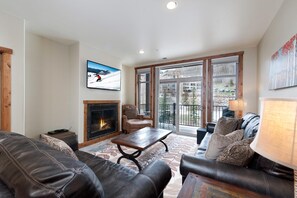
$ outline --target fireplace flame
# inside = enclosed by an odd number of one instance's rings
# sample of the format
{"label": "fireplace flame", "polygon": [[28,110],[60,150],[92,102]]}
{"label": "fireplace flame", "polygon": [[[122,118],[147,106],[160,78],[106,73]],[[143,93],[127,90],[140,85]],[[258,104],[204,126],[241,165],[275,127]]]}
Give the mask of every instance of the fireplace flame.
{"label": "fireplace flame", "polygon": [[108,124],[101,118],[99,122],[100,128],[102,128],[106,125]]}

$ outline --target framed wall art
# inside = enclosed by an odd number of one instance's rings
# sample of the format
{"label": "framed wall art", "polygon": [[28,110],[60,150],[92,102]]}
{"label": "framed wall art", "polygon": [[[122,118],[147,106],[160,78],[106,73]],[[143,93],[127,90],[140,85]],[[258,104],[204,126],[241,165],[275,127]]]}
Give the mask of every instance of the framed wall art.
{"label": "framed wall art", "polygon": [[297,35],[295,35],[287,42],[276,52],[272,55],[271,60],[270,68],[269,81],[269,89],[271,90],[275,90],[290,87],[297,86],[297,50],[296,41]]}

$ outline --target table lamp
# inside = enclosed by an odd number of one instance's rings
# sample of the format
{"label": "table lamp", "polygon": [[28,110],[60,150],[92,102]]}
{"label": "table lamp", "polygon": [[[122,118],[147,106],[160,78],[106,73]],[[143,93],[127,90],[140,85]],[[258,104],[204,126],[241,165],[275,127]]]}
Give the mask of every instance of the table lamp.
{"label": "table lamp", "polygon": [[262,99],[261,111],[260,118],[260,123],[259,127],[258,132],[254,140],[250,145],[253,150],[263,156],[271,160],[288,167],[294,169],[294,197],[296,198],[297,194],[296,192],[297,188],[296,184],[297,180],[297,99]]}
{"label": "table lamp", "polygon": [[242,112],[244,109],[244,103],[243,99],[237,99],[235,100],[229,100],[229,110],[234,111],[235,113],[235,117],[237,118],[241,118],[242,116]]}

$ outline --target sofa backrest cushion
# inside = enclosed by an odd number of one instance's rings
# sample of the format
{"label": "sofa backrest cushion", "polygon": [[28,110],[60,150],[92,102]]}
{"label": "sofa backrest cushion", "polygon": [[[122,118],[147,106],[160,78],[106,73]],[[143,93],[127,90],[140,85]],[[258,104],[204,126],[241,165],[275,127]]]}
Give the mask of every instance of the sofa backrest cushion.
{"label": "sofa backrest cushion", "polygon": [[123,105],[123,115],[126,115],[128,119],[136,119],[138,114],[138,108],[137,110],[136,106],[127,104],[125,105]]}
{"label": "sofa backrest cushion", "polygon": [[258,116],[256,117],[254,117],[248,124],[244,130],[244,138],[248,138],[255,137],[255,136],[258,131],[259,124],[260,120],[260,117]]}
{"label": "sofa backrest cushion", "polygon": [[54,149],[43,143],[37,140],[31,139],[15,133],[0,132],[0,180],[13,192],[15,197],[104,197],[104,193],[100,182],[92,170],[85,164],[68,156],[62,152]]}
{"label": "sofa backrest cushion", "polygon": [[248,124],[253,118],[258,117],[260,116],[256,114],[251,112],[246,113],[242,118],[243,120],[241,127],[243,129],[245,129]]}
{"label": "sofa backrest cushion", "polygon": [[260,116],[254,113],[248,113],[244,115],[242,124],[241,125],[241,129],[244,129],[244,136],[245,140],[247,138],[255,137],[256,133],[257,133],[260,120]]}

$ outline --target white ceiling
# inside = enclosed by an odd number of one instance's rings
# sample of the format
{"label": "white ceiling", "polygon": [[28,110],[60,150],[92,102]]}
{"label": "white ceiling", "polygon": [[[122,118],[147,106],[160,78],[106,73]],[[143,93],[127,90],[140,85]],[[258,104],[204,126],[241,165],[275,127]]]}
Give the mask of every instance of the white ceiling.
{"label": "white ceiling", "polygon": [[[284,0],[178,0],[178,7],[174,10],[168,10],[166,6],[167,0],[0,0],[0,11],[16,16],[26,20],[26,27],[28,31],[68,44],[78,41],[100,49],[120,59],[123,65],[142,65],[157,62],[163,62],[162,58],[166,57],[170,60],[188,57],[193,57],[210,52],[235,49],[256,46],[266,31]],[[137,54],[140,49],[145,51],[144,55]]]}

